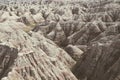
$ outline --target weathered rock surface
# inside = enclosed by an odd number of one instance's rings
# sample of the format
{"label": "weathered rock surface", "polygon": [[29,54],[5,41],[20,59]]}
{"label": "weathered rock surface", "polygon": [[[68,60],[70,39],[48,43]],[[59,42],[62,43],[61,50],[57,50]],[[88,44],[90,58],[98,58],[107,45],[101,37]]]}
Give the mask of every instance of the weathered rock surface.
{"label": "weathered rock surface", "polygon": [[85,80],[83,79],[92,80],[117,80],[119,79],[120,71],[119,73],[120,69],[119,71],[120,67],[119,69],[120,63],[120,56],[119,52],[120,54],[119,50],[120,51],[118,46],[119,44],[119,40],[120,42],[119,38],[117,38],[115,39],[117,40],[113,41],[112,40],[106,41],[104,39],[105,43],[99,42],[97,42],[91,45],[85,54],[85,56],[81,58],[79,62],[76,65],[73,70],[73,73],[79,78],[77,79]]}
{"label": "weathered rock surface", "polygon": [[119,56],[120,50],[120,22],[119,24],[120,18],[120,3],[116,0],[94,0],[88,1],[84,0],[80,0],[80,2],[72,1],[68,2],[61,0],[62,1],[53,0],[55,1],[47,0],[40,0],[40,2],[33,1],[27,2],[17,3],[13,1],[6,5],[1,5],[0,8],[0,66],[0,79],[3,80],[119,80],[120,78],[120,54]]}
{"label": "weathered rock surface", "polygon": [[[7,56],[8,53],[8,58],[4,63],[4,61],[0,64],[4,64],[7,65],[8,69],[9,69],[12,64],[12,66],[11,71],[8,72],[6,71],[8,74],[9,75],[5,74],[6,77],[2,79],[4,80],[51,80],[49,79],[56,80],[63,80],[67,79],[72,80],[77,80],[77,79],[72,73],[70,70],[75,63],[75,61],[69,56],[67,52],[60,48],[50,40],[45,38],[41,33],[41,35],[37,33],[31,32],[28,34],[21,29],[16,27],[20,26],[19,24],[15,24],[17,25],[11,23],[9,26],[9,24],[4,26],[6,28],[0,28],[0,36],[4,38],[2,38],[0,39],[1,43],[0,44],[2,45],[6,45],[15,48],[16,51],[18,50],[18,52],[16,52],[15,51],[8,47],[8,51],[6,46],[4,51],[4,48],[3,50],[3,54],[2,52],[0,53],[4,55],[0,55],[4,57],[0,58],[7,59],[3,56]],[[14,57],[15,55],[16,60],[14,62]],[[9,22],[7,22],[3,23],[6,24]],[[0,73],[3,75],[4,75],[2,72]],[[4,24],[2,23],[1,23],[2,26]],[[11,60],[11,56],[12,58],[13,60]],[[8,29],[9,27],[9,31]],[[12,56],[13,54],[14,56]],[[9,58],[10,56],[10,60]],[[4,70],[3,68],[2,70]],[[2,76],[0,77],[2,78]]]}
{"label": "weathered rock surface", "polygon": [[14,64],[15,60],[17,57],[17,53],[18,53],[17,49],[8,47],[9,46],[0,45],[0,79],[5,76],[7,76],[8,72],[11,71]]}
{"label": "weathered rock surface", "polygon": [[74,60],[79,61],[79,60],[84,52],[77,47],[78,46],[68,45],[65,49]]}

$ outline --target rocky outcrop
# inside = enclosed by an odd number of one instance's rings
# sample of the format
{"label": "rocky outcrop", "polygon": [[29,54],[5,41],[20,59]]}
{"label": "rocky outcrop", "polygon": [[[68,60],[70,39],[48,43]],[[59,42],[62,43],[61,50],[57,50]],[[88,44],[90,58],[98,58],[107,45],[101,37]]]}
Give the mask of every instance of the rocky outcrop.
{"label": "rocky outcrop", "polygon": [[77,47],[78,46],[68,45],[65,49],[74,60],[79,61],[79,60],[83,54],[84,52]]}
{"label": "rocky outcrop", "polygon": [[8,47],[9,46],[1,45],[0,46],[0,79],[5,76],[7,76],[8,72],[11,71],[14,64],[15,60],[17,57],[17,53],[18,53],[17,49]]}
{"label": "rocky outcrop", "polygon": [[[10,25],[5,25],[6,28],[0,28],[0,35],[2,38],[1,37],[1,42],[0,44],[9,46],[14,48],[19,51],[18,52],[14,52],[14,50],[9,53],[13,58],[13,60],[10,59],[9,63],[7,64],[6,62],[7,68],[10,64],[11,65],[13,66],[8,68],[11,68],[11,71],[7,72],[8,74],[4,75],[7,76],[2,79],[4,80],[36,80],[48,80],[50,79],[57,80],[61,79],[62,80],[68,79],[73,80],[77,80],[77,78],[72,74],[73,73],[69,70],[74,66],[75,62],[68,54],[68,53],[64,51],[64,50],[60,48],[54,43],[50,40],[45,38],[42,34],[41,32],[41,35],[39,31],[39,33],[29,32],[28,34],[21,29],[16,27],[21,26],[18,24],[14,25],[16,24]],[[7,54],[7,49],[5,46],[5,50],[4,55]],[[14,57],[16,55],[16,59],[13,63]],[[3,24],[7,24],[8,22],[6,22]],[[7,28],[11,28],[8,31]],[[11,55],[15,54],[14,55],[14,56]],[[4,56],[3,59],[5,58]],[[1,74],[3,75],[2,72]],[[2,76],[0,77],[2,78]],[[2,23],[1,24],[2,26]],[[7,37],[4,37],[5,36]]]}
{"label": "rocky outcrop", "polygon": [[119,45],[119,38],[115,38],[118,40],[112,41],[113,40],[105,41],[105,43],[99,42],[93,43],[84,55],[76,65],[73,70],[73,72],[78,78],[78,79],[80,78],[82,80],[86,79],[89,80],[117,80],[117,78],[119,79],[118,77],[120,73],[119,70],[120,63],[118,62],[120,61],[119,48],[117,45]]}
{"label": "rocky outcrop", "polygon": [[73,2],[51,1],[39,2],[39,3],[35,1],[27,3],[28,2],[17,3],[13,2],[6,5],[1,5],[0,8],[0,60],[0,79],[3,80],[119,80],[120,76],[120,69],[119,50],[120,26],[119,22],[120,14],[119,16],[120,10],[119,11],[120,5],[116,1],[108,0],[104,1],[104,0],[89,1],[83,0],[85,1]]}

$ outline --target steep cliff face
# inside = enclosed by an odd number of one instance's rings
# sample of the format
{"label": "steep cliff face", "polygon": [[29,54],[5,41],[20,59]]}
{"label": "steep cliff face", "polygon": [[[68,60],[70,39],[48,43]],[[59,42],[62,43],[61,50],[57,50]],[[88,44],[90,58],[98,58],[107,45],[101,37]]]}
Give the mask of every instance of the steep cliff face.
{"label": "steep cliff face", "polygon": [[7,76],[8,72],[11,71],[12,67],[14,64],[15,60],[17,57],[17,53],[18,53],[17,49],[8,47],[9,46],[1,45],[0,46],[0,79],[5,76]]}
{"label": "steep cliff face", "polygon": [[91,45],[87,51],[84,55],[76,65],[73,69],[73,73],[79,78],[77,79],[85,80],[83,79],[92,80],[119,80],[120,70],[119,65],[120,67],[120,56],[119,52],[120,54],[119,45],[120,44],[119,41],[120,41],[118,35],[117,38],[114,36],[113,36],[111,41],[110,38],[106,40],[105,39],[101,41],[104,41],[104,43],[102,42],[96,42],[92,44]]}

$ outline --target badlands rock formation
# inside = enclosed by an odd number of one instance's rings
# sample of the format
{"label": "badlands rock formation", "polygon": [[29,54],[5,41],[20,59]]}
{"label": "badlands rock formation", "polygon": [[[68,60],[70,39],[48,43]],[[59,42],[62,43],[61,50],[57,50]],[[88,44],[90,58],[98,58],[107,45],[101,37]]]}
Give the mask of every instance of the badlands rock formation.
{"label": "badlands rock formation", "polygon": [[87,1],[83,0],[69,1],[65,1],[49,0],[51,1],[45,0],[32,0],[29,2],[23,1],[19,2],[15,1],[9,1],[4,4],[0,4],[0,80],[120,80],[120,5],[119,1],[115,0],[99,0],[93,1],[95,0]]}
{"label": "badlands rock formation", "polygon": [[[2,59],[1,60],[1,78],[4,77],[3,80],[59,80],[59,79],[63,80],[68,79],[73,80],[77,80],[77,79],[72,73],[70,70],[73,66],[75,63],[75,62],[64,50],[60,48],[50,40],[44,37],[41,32],[37,33],[31,32],[27,33],[20,28],[24,27],[20,25],[19,22],[5,22],[0,24],[2,27],[0,28],[1,46],[1,58],[4,58]],[[23,23],[20,24],[22,24],[26,27]],[[4,75],[3,73],[4,70]]]}

